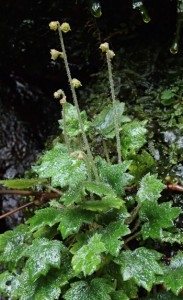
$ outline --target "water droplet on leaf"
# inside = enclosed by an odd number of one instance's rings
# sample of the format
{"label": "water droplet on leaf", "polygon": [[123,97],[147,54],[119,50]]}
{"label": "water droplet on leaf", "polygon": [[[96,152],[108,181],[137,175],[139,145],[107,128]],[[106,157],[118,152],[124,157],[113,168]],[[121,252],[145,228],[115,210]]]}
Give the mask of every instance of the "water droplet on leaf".
{"label": "water droplet on leaf", "polygon": [[95,1],[91,0],[90,3],[90,8],[91,12],[93,15],[94,16],[97,18],[101,17],[102,14],[100,2],[99,1]]}

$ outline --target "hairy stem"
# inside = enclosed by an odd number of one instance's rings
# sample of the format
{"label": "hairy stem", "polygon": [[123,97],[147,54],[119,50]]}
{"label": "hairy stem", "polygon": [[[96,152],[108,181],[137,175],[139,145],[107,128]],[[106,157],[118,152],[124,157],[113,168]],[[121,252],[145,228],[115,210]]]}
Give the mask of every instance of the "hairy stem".
{"label": "hairy stem", "polygon": [[67,75],[71,90],[74,103],[77,111],[78,119],[82,134],[83,141],[86,148],[87,153],[89,161],[90,161],[92,168],[96,181],[99,181],[98,171],[97,170],[90,148],[87,137],[85,133],[84,126],[82,120],[78,102],[77,97],[74,86],[72,82],[71,72],[70,71],[68,63],[67,56],[66,52],[63,38],[62,33],[60,26],[60,24],[58,24],[58,29],[61,46],[63,53],[63,57],[65,65]]}
{"label": "hairy stem", "polygon": [[119,130],[118,115],[116,104],[116,100],[114,87],[114,83],[112,73],[112,69],[111,60],[108,54],[108,50],[106,53],[106,54],[108,69],[109,79],[111,94],[113,106],[115,117],[114,123],[115,125],[115,132],[117,145],[118,163],[120,163],[122,162],[121,153],[121,146]]}

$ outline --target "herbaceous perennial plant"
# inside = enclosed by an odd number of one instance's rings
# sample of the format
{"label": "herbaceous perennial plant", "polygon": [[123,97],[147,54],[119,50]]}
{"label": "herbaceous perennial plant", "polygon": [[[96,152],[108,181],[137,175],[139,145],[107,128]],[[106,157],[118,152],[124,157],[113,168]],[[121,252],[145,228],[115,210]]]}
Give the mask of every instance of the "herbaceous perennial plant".
{"label": "herbaceous perennial plant", "polygon": [[[62,106],[62,118],[59,122],[64,142],[55,141],[53,147],[45,152],[33,168],[34,179],[25,179],[6,181],[0,181],[3,185],[20,189],[30,188],[35,190],[37,186],[44,191],[52,190],[57,192],[57,197],[35,211],[35,215],[13,230],[0,235],[0,260],[1,264],[0,285],[0,294],[7,298],[25,300],[51,300],[55,299],[76,300],[117,300],[140,299],[181,299],[181,292],[183,288],[183,251],[177,251],[173,257],[169,257],[172,245],[180,245],[183,240],[182,234],[173,221],[181,214],[180,208],[174,207],[172,201],[164,202],[161,196],[164,186],[155,173],[155,163],[152,157],[143,147],[146,142],[146,121],[135,121],[124,115],[124,104],[116,100],[112,70],[112,60],[115,54],[109,47],[108,43],[101,44],[100,48],[106,57],[111,95],[111,104],[105,107],[94,119],[89,121],[85,111],[80,111],[76,90],[82,86],[81,82],[77,79],[72,77],[69,67],[63,36],[71,30],[68,23],[61,24],[56,21],[49,24],[51,30],[58,31],[62,51],[52,49],[50,53],[53,60],[60,59],[64,62],[74,104],[68,103],[64,91],[60,89],[54,93],[54,98],[59,100]],[[104,151],[102,156],[96,156],[91,149],[92,137],[99,137],[103,140]],[[116,145],[117,158],[111,154],[107,146],[111,139]]]}

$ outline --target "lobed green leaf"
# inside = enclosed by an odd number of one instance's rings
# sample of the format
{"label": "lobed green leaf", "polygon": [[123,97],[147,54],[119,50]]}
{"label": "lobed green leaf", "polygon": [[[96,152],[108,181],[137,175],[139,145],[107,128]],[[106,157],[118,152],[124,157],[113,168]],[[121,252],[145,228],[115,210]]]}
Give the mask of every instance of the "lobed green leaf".
{"label": "lobed green leaf", "polygon": [[157,175],[150,175],[149,173],[143,177],[140,184],[140,187],[137,193],[137,199],[139,203],[141,203],[145,201],[154,202],[152,201],[157,201],[161,194],[160,194],[164,188],[164,186],[161,181],[157,179]]}
{"label": "lobed green leaf", "polygon": [[168,228],[173,226],[173,220],[180,214],[181,210],[180,208],[175,207],[171,207],[172,203],[171,202],[161,203],[163,204],[158,204],[155,202],[148,202],[144,201],[141,206],[139,213],[140,218],[142,222],[146,222],[142,225],[142,233],[143,239],[146,239],[150,237],[154,239],[161,239],[163,235],[162,229],[164,228]]}
{"label": "lobed green leaf", "polygon": [[70,235],[74,233],[78,232],[83,223],[91,224],[92,223],[94,218],[94,214],[91,212],[89,212],[79,207],[67,207],[63,212],[62,216],[60,220],[60,224],[58,227],[64,239]]}
{"label": "lobed green leaf", "polygon": [[51,183],[53,187],[69,187],[67,186],[73,187],[77,186],[86,179],[87,175],[86,167],[84,161],[80,160],[76,158],[72,158],[66,151],[65,147],[61,144],[57,143],[52,149],[48,151],[41,157],[41,161],[39,165],[32,168],[40,177],[46,178],[51,177]]}
{"label": "lobed green leaf", "polygon": [[143,287],[148,291],[150,291],[152,287],[155,282],[156,277],[156,274],[163,274],[163,272],[160,266],[157,261],[160,260],[160,259],[162,255],[156,251],[150,250],[144,247],[140,247],[133,251],[125,251],[120,254],[114,261],[121,266],[121,273],[123,277],[123,280],[126,281],[130,279],[133,279],[138,286],[142,286]]}
{"label": "lobed green leaf", "polygon": [[111,300],[111,298],[109,294],[113,291],[113,289],[109,283],[103,278],[96,278],[92,280],[90,281],[92,282],[80,281],[71,284],[71,288],[65,293],[64,298],[66,300]]}
{"label": "lobed green leaf", "polygon": [[[67,135],[70,137],[74,137],[79,135],[80,133],[81,135],[81,129],[79,124],[78,119],[77,111],[75,106],[69,103],[66,103],[65,106],[65,119],[67,131]],[[81,114],[81,118],[83,123],[84,129],[84,131],[86,131],[90,128],[91,124],[91,122],[87,121],[87,115],[85,111],[82,111]],[[64,126],[63,121],[62,119],[57,122],[59,122],[59,126],[63,131]]]}
{"label": "lobed green leaf", "polygon": [[89,240],[87,244],[81,247],[72,258],[72,265],[74,270],[76,274],[83,272],[84,276],[89,275],[91,275],[97,268],[100,265],[101,261],[101,256],[100,254],[106,250],[104,243],[101,240],[102,235],[95,233]]}

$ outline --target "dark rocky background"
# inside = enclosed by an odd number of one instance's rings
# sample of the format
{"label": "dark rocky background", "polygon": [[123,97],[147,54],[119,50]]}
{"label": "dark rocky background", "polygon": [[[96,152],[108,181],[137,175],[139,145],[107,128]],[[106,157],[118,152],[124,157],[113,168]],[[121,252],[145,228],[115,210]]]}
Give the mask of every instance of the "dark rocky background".
{"label": "dark rocky background", "polygon": [[[167,63],[179,67],[182,62],[183,46],[180,45],[180,52],[174,57],[169,52],[169,48],[175,32],[177,16],[175,0],[148,0],[144,2],[151,16],[151,22],[147,24],[143,22],[139,12],[132,9],[130,0],[118,0],[101,1],[102,13],[102,18],[94,18],[89,8],[89,1],[63,0],[17,1],[7,0],[0,2],[0,115],[0,179],[20,177],[31,165],[35,161],[37,156],[43,149],[48,138],[57,134],[57,121],[60,115],[60,108],[58,103],[53,100],[53,92],[59,88],[63,88],[69,94],[63,64],[51,61],[49,52],[51,48],[59,48],[57,34],[49,30],[49,22],[53,20],[65,21],[69,22],[72,28],[72,33],[65,36],[71,69],[74,76],[79,78],[85,86],[90,85],[90,74],[99,72],[104,63],[98,48],[101,42],[106,41],[110,42],[112,48],[117,52],[122,49],[128,53],[130,52],[130,56],[123,55],[123,51],[121,51],[121,60],[125,60],[126,67],[133,59],[141,47],[143,55],[137,58],[142,65],[152,64],[155,54],[158,48],[158,58],[156,62],[157,72],[154,73],[154,80],[161,81],[163,74],[162,68]],[[10,197],[3,197],[1,202],[3,211],[7,211],[17,205],[17,198]],[[13,228],[18,220],[16,216],[1,224],[1,229],[7,226]],[[143,51],[147,48],[148,55]]]}

